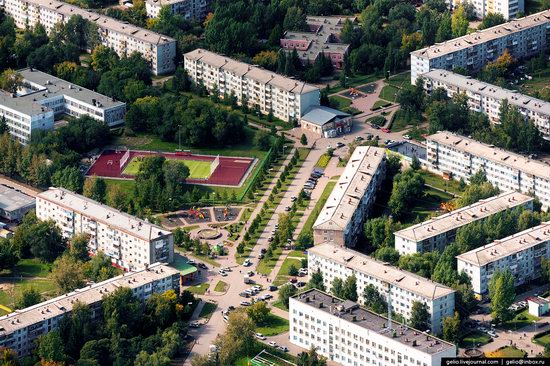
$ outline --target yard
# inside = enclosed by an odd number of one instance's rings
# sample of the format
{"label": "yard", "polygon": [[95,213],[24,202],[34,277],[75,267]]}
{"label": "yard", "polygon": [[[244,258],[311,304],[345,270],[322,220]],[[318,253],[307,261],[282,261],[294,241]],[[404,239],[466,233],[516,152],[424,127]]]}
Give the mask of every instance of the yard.
{"label": "yard", "polygon": [[546,331],[546,332],[541,333],[536,336],[533,338],[533,342],[539,344],[544,347],[546,348],[550,347],[550,331]]}
{"label": "yard", "polygon": [[284,261],[273,283],[275,286],[279,286],[283,284],[288,282],[291,277],[289,273],[290,268],[293,264],[296,269],[301,269],[301,260],[293,257],[289,255]]}
{"label": "yard", "polygon": [[507,346],[491,352],[488,352],[484,355],[489,358],[522,358],[526,357],[526,352],[517,348],[509,346]]}
{"label": "yard", "polygon": [[209,302],[206,302],[203,306],[199,315],[200,318],[206,318],[210,319],[210,318],[217,308],[217,304]]}
{"label": "yard", "polygon": [[374,111],[379,109],[388,107],[392,105],[392,103],[384,100],[377,100],[373,105],[373,106],[370,111]]}
{"label": "yard", "polygon": [[410,80],[411,75],[410,72],[405,72],[390,77],[386,82],[388,84],[395,86],[399,88],[403,88],[407,89],[412,87]]}
{"label": "yard", "polygon": [[453,194],[460,195],[462,192],[459,181],[453,180],[449,181],[445,180],[440,176],[429,172],[424,170],[420,171],[420,172],[426,183],[428,185]]}
{"label": "yard", "polygon": [[352,100],[338,95],[334,95],[329,97],[329,100],[332,107],[340,110],[351,106],[352,102]]}
{"label": "yard", "polygon": [[488,343],[492,340],[490,336],[488,334],[478,331],[473,331],[462,338],[459,345],[463,348],[473,347],[477,347],[477,343],[483,345]]}
{"label": "yard", "polygon": [[512,320],[506,322],[498,326],[504,329],[517,330],[533,324],[533,322],[538,321],[539,318],[530,314],[527,309],[517,314]]}
{"label": "yard", "polygon": [[219,292],[226,292],[229,286],[226,282],[219,280],[214,289],[214,291]]}
{"label": "yard", "polygon": [[385,85],[382,89],[379,96],[380,98],[390,102],[395,102],[396,100],[396,96],[399,90],[398,88],[392,85]]}
{"label": "yard", "polygon": [[409,211],[406,219],[402,220],[402,223],[410,223],[424,221],[433,216],[437,216],[443,213],[440,209],[441,203],[449,201],[454,197],[451,195],[429,187],[425,187],[423,197],[419,197],[414,200],[414,204]]}
{"label": "yard", "polygon": [[408,116],[406,112],[399,108],[392,117],[391,132],[399,132],[408,128],[416,126],[422,122],[415,116]]}
{"label": "yard", "polygon": [[539,92],[544,89],[550,88],[550,66],[542,70],[534,72],[529,74],[533,79],[522,81],[523,85],[520,88],[521,91],[527,94],[532,94],[536,91]]}
{"label": "yard", "polygon": [[201,283],[201,284],[193,286],[190,286],[187,290],[194,294],[199,295],[204,295],[210,286],[210,284],[208,283]]}
{"label": "yard", "polygon": [[267,318],[266,322],[260,326],[256,327],[256,331],[263,334],[265,336],[274,336],[286,332],[288,332],[289,328],[289,322],[285,319],[271,313],[270,313]]}

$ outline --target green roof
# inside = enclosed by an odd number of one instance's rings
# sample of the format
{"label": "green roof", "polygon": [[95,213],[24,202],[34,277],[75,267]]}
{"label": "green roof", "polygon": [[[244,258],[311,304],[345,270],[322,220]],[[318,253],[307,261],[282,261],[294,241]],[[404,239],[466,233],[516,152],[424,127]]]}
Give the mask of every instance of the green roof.
{"label": "green roof", "polygon": [[193,273],[197,271],[196,267],[187,263],[188,262],[187,258],[184,257],[176,253],[174,255],[174,262],[169,265],[179,271],[181,275],[185,276]]}

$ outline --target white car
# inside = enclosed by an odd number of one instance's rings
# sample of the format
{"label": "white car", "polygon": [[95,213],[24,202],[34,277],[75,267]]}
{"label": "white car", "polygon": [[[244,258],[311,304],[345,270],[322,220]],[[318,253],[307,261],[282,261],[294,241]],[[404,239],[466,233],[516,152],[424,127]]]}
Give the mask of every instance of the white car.
{"label": "white car", "polygon": [[241,301],[240,304],[242,306],[248,306],[252,305],[252,303],[248,301]]}
{"label": "white car", "polygon": [[288,348],[285,346],[279,346],[276,348],[280,351],[284,352],[288,352]]}
{"label": "white car", "polygon": [[252,262],[251,261],[247,259],[243,264],[243,266],[247,267],[252,265]]}
{"label": "white car", "polygon": [[259,333],[255,333],[255,337],[260,340],[265,340],[267,339],[263,334]]}
{"label": "white car", "polygon": [[277,347],[277,343],[273,341],[270,341],[268,344],[273,347]]}
{"label": "white car", "polygon": [[270,294],[266,294],[262,296],[265,300],[268,300],[273,298],[274,297]]}
{"label": "white car", "polygon": [[223,267],[220,269],[226,272],[232,272],[232,269],[228,267]]}
{"label": "white car", "polygon": [[260,285],[256,285],[251,288],[257,291],[261,291],[262,287]]}
{"label": "white car", "polygon": [[227,275],[227,273],[225,271],[220,269],[218,273],[223,277],[226,277]]}

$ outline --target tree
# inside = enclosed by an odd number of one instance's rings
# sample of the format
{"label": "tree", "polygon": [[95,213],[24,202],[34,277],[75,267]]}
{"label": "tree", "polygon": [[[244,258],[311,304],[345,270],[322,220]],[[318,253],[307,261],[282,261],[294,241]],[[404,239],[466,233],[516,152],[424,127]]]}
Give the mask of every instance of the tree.
{"label": "tree", "polygon": [[453,38],[452,21],[452,20],[451,16],[449,12],[445,12],[442,16],[442,18],[439,24],[436,34],[436,42],[443,42],[452,38]]}
{"label": "tree", "polygon": [[84,184],[83,189],[83,194],[87,197],[99,202],[104,203],[106,194],[107,187],[104,179],[98,177],[94,175],[93,177],[87,179]]}
{"label": "tree", "polygon": [[71,191],[78,193],[82,192],[84,181],[83,177],[78,167],[68,166],[60,170],[55,171],[51,179],[54,186],[58,187],[62,187]]}
{"label": "tree", "polygon": [[308,30],[308,26],[306,20],[306,15],[301,8],[297,7],[289,7],[284,18],[283,27],[285,31],[303,31]]}
{"label": "tree", "polygon": [[0,271],[13,268],[19,260],[19,256],[17,248],[12,241],[4,239],[0,239]]}
{"label": "tree", "polygon": [[454,37],[460,37],[466,35],[468,30],[469,22],[467,18],[466,11],[463,5],[461,5],[453,12],[451,25],[452,31]]}
{"label": "tree", "polygon": [[19,87],[23,83],[23,78],[21,74],[12,69],[5,69],[0,75],[0,89],[3,89],[9,93],[16,94]]}
{"label": "tree", "polygon": [[291,264],[289,267],[288,271],[288,275],[293,276],[297,276],[298,274],[298,270],[294,264]]}
{"label": "tree", "polygon": [[60,293],[67,293],[79,288],[84,287],[86,283],[82,264],[69,255],[64,255],[57,259],[54,263],[50,276],[55,283]]}
{"label": "tree", "polygon": [[7,121],[4,115],[3,114],[0,118],[0,135],[2,135],[9,132],[9,125],[8,127]]}
{"label": "tree", "polygon": [[375,251],[374,256],[376,259],[380,261],[389,263],[393,265],[397,263],[399,261],[400,255],[398,251],[393,247],[387,246],[379,248]]}
{"label": "tree", "polygon": [[389,202],[388,203],[393,215],[397,217],[402,217],[407,210],[407,208],[411,206],[413,200],[421,197],[423,193],[424,181],[423,177],[419,173],[412,170],[408,170],[396,175],[394,179],[393,187]]}
{"label": "tree", "polygon": [[489,297],[491,300],[491,314],[494,320],[498,322],[505,322],[513,318],[513,312],[509,308],[515,300],[515,279],[511,272],[508,269],[504,271],[497,270],[491,278],[488,285],[489,291]]}
{"label": "tree", "polygon": [[338,277],[335,277],[331,284],[331,292],[335,297],[344,298],[344,283],[342,279]]}
{"label": "tree", "polygon": [[305,134],[303,132],[300,138],[300,143],[305,146],[306,145],[308,144],[308,140]]}
{"label": "tree", "polygon": [[119,185],[110,185],[107,190],[107,194],[106,201],[108,205],[114,208],[121,210],[126,209],[128,200],[128,195],[124,189]]}
{"label": "tree", "polygon": [[384,298],[373,285],[369,285],[365,287],[363,295],[364,305],[369,309],[379,314],[385,313],[387,310],[387,304]]}
{"label": "tree", "polygon": [[297,293],[297,290],[295,286],[288,284],[286,284],[280,287],[278,292],[279,300],[284,304],[287,309],[289,305],[289,298],[293,296]]}
{"label": "tree", "polygon": [[253,63],[262,67],[269,70],[274,71],[276,70],[277,66],[278,53],[275,51],[262,51],[257,54],[252,59]]}
{"label": "tree", "polygon": [[426,304],[418,301],[413,301],[411,309],[411,314],[410,318],[409,323],[411,327],[421,331],[430,330],[430,314],[428,308]]}
{"label": "tree", "polygon": [[35,257],[46,262],[52,262],[65,250],[66,246],[60,230],[55,223],[56,222],[49,220],[51,221],[40,221],[33,225],[29,230],[30,237],[27,244],[30,248],[30,253]]}
{"label": "tree", "polygon": [[141,316],[141,311],[142,307],[140,302],[133,294],[132,289],[125,287],[119,287],[103,299],[103,311],[105,330],[107,332],[113,337],[117,337],[119,336],[123,338],[130,337],[134,334],[135,325],[139,323]]}
{"label": "tree", "polygon": [[543,279],[544,279],[548,282],[550,282],[550,259],[542,258],[541,261],[541,272]]}
{"label": "tree", "polygon": [[91,55],[91,65],[94,70],[101,74],[103,74],[113,69],[120,58],[112,48],[102,45],[98,45],[93,51]]}
{"label": "tree", "polygon": [[96,282],[100,282],[106,280],[115,276],[121,273],[121,271],[113,267],[112,263],[111,258],[104,253],[100,251],[90,259],[85,265],[83,269],[86,277]]}
{"label": "tree", "polygon": [[181,194],[181,190],[183,182],[189,177],[190,171],[188,167],[180,162],[172,160],[166,160],[164,163],[162,168],[164,173],[164,182],[166,190],[166,194],[171,197],[175,197]]}
{"label": "tree", "polygon": [[267,320],[270,313],[270,309],[269,308],[264,301],[260,301],[255,303],[251,306],[246,309],[246,311],[250,319],[257,325],[264,324]]}
{"label": "tree", "polygon": [[443,339],[456,344],[460,341],[460,320],[459,313],[455,312],[453,317],[445,317],[443,320]]}
{"label": "tree", "polygon": [[221,336],[218,339],[215,343],[220,349],[218,353],[219,357],[219,365],[234,365],[236,358],[243,354],[247,354],[249,352],[253,342],[254,336],[255,324],[244,311],[234,311],[229,316],[226,332]]}
{"label": "tree", "polygon": [[411,169],[415,170],[419,170],[421,166],[420,162],[416,155],[414,155],[412,159],[411,165]]}
{"label": "tree", "polygon": [[317,289],[324,292],[326,289],[324,283],[323,276],[321,270],[318,268],[310,277],[310,279],[308,283],[308,288],[313,289]]}
{"label": "tree", "polygon": [[64,351],[64,343],[60,335],[58,330],[54,329],[44,335],[40,336],[38,340],[38,345],[37,354],[42,361],[53,362],[64,362],[66,358]]}
{"label": "tree", "polygon": [[301,352],[298,356],[297,366],[326,366],[327,362],[326,358],[318,354],[315,347],[312,346],[308,352]]}
{"label": "tree", "polygon": [[506,20],[502,14],[500,13],[488,13],[482,20],[482,21],[478,28],[479,29],[481,30],[493,27],[506,22]]}
{"label": "tree", "polygon": [[347,277],[344,283],[343,288],[343,298],[352,301],[356,302],[358,298],[357,289],[357,279],[354,275],[350,275],[352,276]]}
{"label": "tree", "polygon": [[33,287],[31,287],[23,290],[14,307],[18,309],[22,309],[38,304],[44,300],[41,294],[38,290]]}
{"label": "tree", "polygon": [[254,138],[254,145],[258,147],[261,151],[262,150],[266,151],[270,149],[271,145],[271,136],[269,132],[265,130],[261,129],[255,133]]}
{"label": "tree", "polygon": [[89,260],[88,251],[88,245],[90,238],[89,234],[81,233],[82,234],[77,234],[72,237],[69,244],[69,254],[76,260],[81,262],[85,262]]}

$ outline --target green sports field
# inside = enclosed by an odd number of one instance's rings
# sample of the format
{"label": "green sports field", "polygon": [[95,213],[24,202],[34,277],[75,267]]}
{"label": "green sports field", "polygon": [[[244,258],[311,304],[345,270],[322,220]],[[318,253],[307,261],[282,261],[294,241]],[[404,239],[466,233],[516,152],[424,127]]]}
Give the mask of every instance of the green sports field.
{"label": "green sports field", "polygon": [[[176,159],[169,159],[185,165],[189,168],[190,173],[189,178],[194,179],[205,179],[210,177],[211,162],[207,161],[186,160]],[[138,174],[141,161],[141,157],[134,157],[127,165],[123,171],[123,175],[130,175],[134,176]]]}

